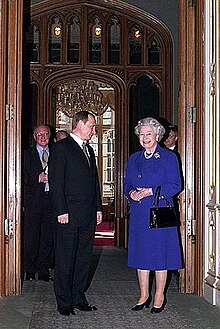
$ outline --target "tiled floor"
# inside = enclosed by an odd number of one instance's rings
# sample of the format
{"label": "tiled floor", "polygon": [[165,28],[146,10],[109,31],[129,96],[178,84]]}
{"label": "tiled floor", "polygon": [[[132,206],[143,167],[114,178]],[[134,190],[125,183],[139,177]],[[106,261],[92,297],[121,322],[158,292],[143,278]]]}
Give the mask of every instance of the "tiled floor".
{"label": "tiled floor", "polygon": [[4,298],[0,300],[0,329],[70,329],[68,328],[80,329],[88,328],[93,329],[124,329],[146,329],[161,328],[159,329],[177,328],[181,329],[185,328],[196,329],[220,329],[220,309],[211,305],[202,298],[194,295],[178,293],[175,276],[173,279],[168,290],[168,303],[164,311],[159,314],[151,314],[148,308],[138,312],[131,311],[131,307],[136,303],[139,291],[135,271],[126,265],[126,250],[108,246],[103,247],[94,247],[93,265],[91,271],[91,284],[88,290],[87,295],[89,302],[97,306],[99,310],[88,313],[77,311],[75,316],[64,317],[58,314],[55,301],[52,282],[47,283],[40,281],[24,282],[23,295]]}

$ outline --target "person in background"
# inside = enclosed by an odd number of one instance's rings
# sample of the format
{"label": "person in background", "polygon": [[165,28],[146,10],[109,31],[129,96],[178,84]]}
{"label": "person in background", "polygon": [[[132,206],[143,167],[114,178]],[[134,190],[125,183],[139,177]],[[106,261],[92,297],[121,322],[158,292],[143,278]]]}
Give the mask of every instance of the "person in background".
{"label": "person in background", "polygon": [[130,204],[129,238],[128,247],[128,266],[136,268],[140,290],[140,296],[137,303],[132,309],[134,311],[139,311],[150,306],[152,299],[149,283],[150,271],[155,271],[156,283],[156,290],[151,311],[151,313],[160,313],[164,308],[167,301],[165,291],[168,270],[182,269],[182,261],[180,244],[177,227],[153,228],[149,228],[150,214],[150,209],[154,200],[154,196],[157,186],[161,187],[160,207],[166,207],[165,198],[173,205],[172,197],[181,190],[181,180],[177,156],[172,152],[161,147],[158,143],[162,138],[165,131],[164,127],[154,118],[149,117],[140,120],[135,128],[135,134],[139,137],[139,141],[143,149],[131,155],[128,161],[124,181],[124,192]]}
{"label": "person in background", "polygon": [[95,133],[95,127],[96,123],[93,114],[86,111],[81,111],[76,113],[73,119],[73,129],[69,136],[55,143],[50,155],[49,172],[49,181],[51,189],[56,221],[54,288],[59,314],[68,316],[75,313],[74,308],[83,311],[92,311],[98,309],[94,306],[89,305],[85,295],[92,256],[93,244],[96,225],[102,223],[102,210],[101,197],[94,151],[88,142]]}
{"label": "person in background", "polygon": [[[182,163],[180,155],[178,151],[178,126],[176,125],[169,124],[167,127],[167,132],[166,136],[162,141],[161,146],[166,148],[169,150],[174,151],[177,156],[179,164],[181,179],[181,183],[182,187],[181,190],[183,189],[184,181],[183,173],[182,168]],[[177,194],[173,196],[173,201],[179,225],[179,229],[181,224],[180,219],[180,204],[179,193],[177,193]],[[175,270],[176,271],[169,271],[168,274],[167,285],[168,287],[170,283],[172,278],[173,273],[176,277],[177,284],[179,285],[179,271]],[[181,235],[179,230],[179,236],[181,240]]]}
{"label": "person in background", "polygon": [[25,255],[25,262],[26,280],[34,280],[36,277],[36,273],[38,273],[38,279],[48,282],[53,279],[49,274],[49,270],[53,257],[53,226],[51,202],[48,180],[48,165],[49,149],[48,145],[50,137],[50,130],[48,126],[40,124],[34,128],[33,135],[35,141],[35,145],[24,152],[24,233]]}
{"label": "person in background", "polygon": [[69,134],[64,130],[58,130],[55,134],[55,140],[56,142],[67,137]]}
{"label": "person in background", "polygon": [[171,150],[175,152],[178,152],[177,144],[178,136],[178,127],[175,125],[169,125],[168,128],[168,136],[163,142],[165,146],[166,147]]}
{"label": "person in background", "polygon": [[[180,189],[182,190],[184,182],[182,167],[182,163],[180,155],[178,151],[178,129],[177,125],[173,125],[169,124],[168,127],[167,133],[167,137],[165,139],[163,138],[161,145],[161,146],[166,148],[169,150],[174,151],[177,156],[179,164],[181,179],[182,188]],[[179,193],[177,193],[173,198],[174,204],[174,208],[175,206],[177,216],[180,223],[179,199]]]}

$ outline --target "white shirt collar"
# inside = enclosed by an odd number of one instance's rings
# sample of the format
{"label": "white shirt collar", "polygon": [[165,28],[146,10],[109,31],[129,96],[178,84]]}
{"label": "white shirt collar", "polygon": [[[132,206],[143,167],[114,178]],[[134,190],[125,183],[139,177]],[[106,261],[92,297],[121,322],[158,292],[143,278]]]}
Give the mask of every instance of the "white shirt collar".
{"label": "white shirt collar", "polygon": [[83,145],[84,140],[83,140],[79,137],[76,135],[72,133],[70,133],[70,136],[76,141],[78,145],[82,148],[82,143]]}
{"label": "white shirt collar", "polygon": [[41,154],[42,154],[44,149],[45,149],[48,154],[49,154],[49,149],[48,145],[44,148],[43,147],[37,144],[36,143],[36,147],[40,155]]}

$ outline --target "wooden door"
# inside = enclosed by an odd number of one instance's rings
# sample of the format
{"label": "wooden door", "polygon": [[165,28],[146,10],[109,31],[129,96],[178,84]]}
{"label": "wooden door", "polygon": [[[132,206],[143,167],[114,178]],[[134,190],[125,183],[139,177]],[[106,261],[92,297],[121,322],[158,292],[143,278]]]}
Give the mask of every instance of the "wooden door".
{"label": "wooden door", "polygon": [[197,1],[197,6],[195,1],[187,1],[181,0],[179,3],[179,15],[180,19],[179,32],[179,65],[180,69],[179,80],[179,124],[180,128],[179,144],[183,167],[184,179],[184,190],[181,195],[181,231],[184,254],[185,267],[181,274],[181,285],[180,289],[182,292],[202,294],[203,246],[203,239],[202,235],[203,229],[203,210],[202,199],[204,191],[202,184],[204,173],[204,166],[202,148],[204,144],[204,138],[202,132],[204,123],[203,114],[203,73],[202,69],[203,65],[203,42],[201,37],[203,32],[203,23],[202,19],[203,7],[203,1]]}
{"label": "wooden door", "polygon": [[0,95],[1,109],[5,109],[1,113],[0,121],[1,125],[1,142],[0,146],[1,160],[1,182],[1,219],[0,224],[1,247],[0,266],[0,296],[16,294],[19,294],[21,290],[20,265],[20,241],[21,213],[20,198],[21,182],[21,147],[20,143],[21,117],[21,92],[22,70],[22,0],[15,1],[0,1],[1,8],[0,12],[1,46],[1,52],[0,73],[1,77],[0,88]]}

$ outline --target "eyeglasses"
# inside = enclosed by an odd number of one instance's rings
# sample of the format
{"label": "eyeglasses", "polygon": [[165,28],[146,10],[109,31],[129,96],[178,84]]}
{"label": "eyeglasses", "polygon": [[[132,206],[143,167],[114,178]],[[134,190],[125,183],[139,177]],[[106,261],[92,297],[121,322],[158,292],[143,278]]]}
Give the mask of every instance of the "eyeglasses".
{"label": "eyeglasses", "polygon": [[47,132],[43,133],[38,133],[34,135],[39,138],[44,137],[49,137],[49,133]]}

